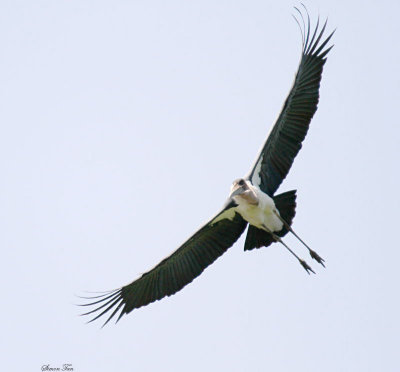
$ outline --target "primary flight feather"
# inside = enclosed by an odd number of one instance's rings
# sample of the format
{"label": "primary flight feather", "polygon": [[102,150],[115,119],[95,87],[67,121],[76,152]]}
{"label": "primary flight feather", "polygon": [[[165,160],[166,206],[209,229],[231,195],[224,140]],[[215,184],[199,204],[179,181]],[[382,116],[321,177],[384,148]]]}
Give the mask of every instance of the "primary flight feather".
{"label": "primary flight feather", "polygon": [[334,32],[324,38],[326,23],[319,30],[319,22],[311,33],[309,15],[305,21],[300,11],[295,8],[302,17],[302,52],[300,62],[293,85],[279,116],[248,175],[233,182],[228,200],[220,211],[173,253],[153,268],[126,286],[99,296],[90,297],[91,302],[83,305],[96,307],[82,315],[96,314],[91,321],[107,314],[105,325],[115,316],[117,321],[125,314],[129,313],[133,310],[176,293],[198,276],[211,264],[235,243],[249,224],[245,245],[245,251],[266,246],[274,242],[279,242],[284,245],[308,273],[314,272],[309,265],[288,247],[281,239],[290,230],[308,249],[312,258],[324,266],[324,260],[306,245],[293,230],[291,226],[295,214],[296,200],[296,191],[290,191],[274,196],[276,191],[288,173],[307,133],[310,122],[317,109],[319,97],[319,89],[323,67],[328,53],[332,47],[326,47]]}

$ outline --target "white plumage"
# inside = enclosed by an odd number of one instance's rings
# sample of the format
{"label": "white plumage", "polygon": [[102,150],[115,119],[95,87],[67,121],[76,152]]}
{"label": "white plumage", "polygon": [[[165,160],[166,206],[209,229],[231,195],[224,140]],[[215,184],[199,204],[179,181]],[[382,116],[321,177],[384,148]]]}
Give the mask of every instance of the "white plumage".
{"label": "white plumage", "polygon": [[[256,227],[264,230],[268,229],[269,231],[276,232],[280,231],[283,227],[283,223],[278,217],[279,213],[272,198],[262,191],[256,186],[251,184],[249,181],[241,180],[234,182],[231,188],[231,194],[234,200],[238,205],[235,209],[242,217],[244,219],[252,225]],[[243,186],[238,186],[239,182],[243,182]]]}
{"label": "white plumage", "polygon": [[[303,241],[293,230],[291,226],[295,215],[296,201],[296,191],[293,190],[278,194],[276,192],[288,173],[307,133],[312,117],[316,111],[319,98],[319,89],[323,67],[328,53],[332,47],[327,45],[333,33],[323,39],[326,23],[319,30],[319,20],[313,32],[310,26],[310,16],[304,19],[300,10],[295,8],[302,18],[300,22],[296,19],[302,31],[303,48],[300,62],[292,88],[273,127],[260,151],[252,168],[245,178],[234,181],[229,197],[221,210],[169,256],[165,258],[158,264],[130,283],[116,290],[91,298],[91,302],[82,306],[96,306],[85,315],[99,312],[91,321],[110,311],[105,324],[118,314],[117,321],[124,315],[136,309],[176,293],[197,277],[211,264],[236,242],[249,224],[244,248],[246,251],[270,245],[275,242],[281,243],[299,262],[308,273],[313,272],[312,268],[283,242],[282,238],[289,232],[295,235],[308,250],[312,258],[324,266],[324,260]],[[246,144],[240,144],[239,149],[245,148]],[[148,243],[152,244],[151,236]]]}

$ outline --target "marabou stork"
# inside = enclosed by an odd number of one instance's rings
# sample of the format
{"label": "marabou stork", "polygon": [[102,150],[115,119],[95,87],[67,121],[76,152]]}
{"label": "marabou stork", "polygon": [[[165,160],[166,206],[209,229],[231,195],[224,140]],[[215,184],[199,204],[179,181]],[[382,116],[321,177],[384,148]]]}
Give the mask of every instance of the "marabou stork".
{"label": "marabou stork", "polygon": [[289,232],[293,233],[308,250],[312,258],[324,266],[324,260],[306,245],[293,230],[291,226],[295,214],[296,200],[296,190],[290,191],[277,195],[275,193],[287,174],[298,152],[307,133],[310,122],[317,109],[320,81],[327,54],[333,46],[327,46],[334,32],[323,39],[326,23],[319,30],[319,19],[313,32],[310,32],[310,19],[307,12],[306,22],[299,9],[295,8],[301,17],[302,25],[295,19],[301,29],[302,39],[302,49],[301,58],[293,85],[280,114],[257,158],[254,165],[246,176],[233,182],[228,200],[220,211],[175,251],[150,270],[129,284],[117,289],[98,296],[84,298],[93,300],[81,306],[95,306],[96,308],[81,315],[92,314],[98,312],[92,321],[110,312],[104,326],[119,312],[116,322],[125,314],[155,301],[174,294],[191,282],[238,240],[249,223],[244,250],[250,250],[279,242],[296,258],[309,275],[314,270],[281,240]]}

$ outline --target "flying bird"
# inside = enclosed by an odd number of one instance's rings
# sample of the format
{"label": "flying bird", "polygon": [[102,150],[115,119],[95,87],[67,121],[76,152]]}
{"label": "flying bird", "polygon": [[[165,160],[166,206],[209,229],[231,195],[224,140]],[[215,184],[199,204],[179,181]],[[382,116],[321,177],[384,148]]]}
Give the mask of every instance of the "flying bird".
{"label": "flying bird", "polygon": [[94,309],[81,315],[95,314],[93,321],[107,313],[108,317],[103,326],[118,314],[116,321],[133,310],[174,294],[191,282],[238,240],[248,225],[244,251],[271,245],[274,241],[282,244],[298,261],[308,274],[314,270],[281,239],[290,231],[306,248],[314,260],[324,266],[324,260],[303,241],[293,230],[291,226],[295,215],[296,201],[296,190],[274,195],[278,188],[287,175],[307,133],[311,120],[317,109],[321,76],[328,53],[333,46],[327,46],[334,32],[324,37],[327,21],[320,29],[319,18],[315,28],[311,33],[310,16],[305,21],[301,12],[295,8],[300,15],[302,24],[294,17],[301,29],[302,39],[302,49],[301,58],[293,85],[280,113],[254,164],[247,175],[234,181],[228,198],[221,210],[176,250],[153,268],[129,284],[117,289],[98,296],[83,297],[92,301],[81,306],[94,306]]}

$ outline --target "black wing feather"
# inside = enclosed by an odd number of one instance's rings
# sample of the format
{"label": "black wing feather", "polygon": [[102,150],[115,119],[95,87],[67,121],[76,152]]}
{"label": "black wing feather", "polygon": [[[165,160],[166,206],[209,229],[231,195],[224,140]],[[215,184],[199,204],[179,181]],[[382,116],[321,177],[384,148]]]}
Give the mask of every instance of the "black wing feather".
{"label": "black wing feather", "polygon": [[[321,43],[326,26],[326,22],[319,32],[319,20],[310,39],[310,20],[307,12],[307,27],[302,17],[303,29],[300,23],[296,20],[302,31],[303,46],[301,59],[293,85],[280,114],[258,157],[254,166],[247,177],[263,191],[272,197],[288,173],[306,135],[312,118],[316,111],[319,98],[319,89],[323,67],[326,61],[326,56],[332,46],[324,50],[334,31]],[[300,11],[296,9],[301,15]]]}
{"label": "black wing feather", "polygon": [[[159,264],[136,280],[120,289],[105,293],[103,296],[95,296],[89,299],[97,300],[82,306],[90,306],[97,305],[94,309],[81,315],[87,315],[99,312],[91,321],[95,320],[107,313],[112,312],[104,324],[106,324],[121,310],[117,321],[124,315],[136,309],[176,293],[198,276],[230,247],[234,244],[243,232],[247,224],[239,214],[235,213],[233,219],[222,219],[212,224],[215,217],[200,229],[179,248],[168,257],[162,260]],[[226,207],[217,216],[226,211],[230,207]]]}

